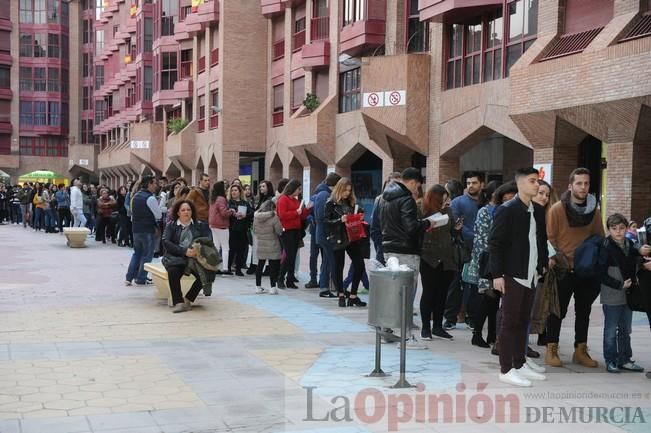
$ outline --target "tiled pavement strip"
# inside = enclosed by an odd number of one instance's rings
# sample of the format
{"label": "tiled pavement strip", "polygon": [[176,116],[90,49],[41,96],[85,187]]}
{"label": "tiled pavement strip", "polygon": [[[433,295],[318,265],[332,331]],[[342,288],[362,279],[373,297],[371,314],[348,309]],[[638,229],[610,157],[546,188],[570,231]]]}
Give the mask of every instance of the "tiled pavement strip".
{"label": "tiled pavement strip", "polygon": [[[415,432],[536,431],[651,432],[651,381],[638,374],[609,375],[602,369],[588,371],[570,363],[572,320],[565,320],[560,352],[567,366],[550,372],[546,381],[527,391],[509,389],[496,380],[497,358],[469,344],[470,332],[462,329],[454,330],[454,342],[426,342],[428,350],[407,352],[407,379],[425,387],[417,390],[394,391],[387,388],[397,380],[398,352],[393,345],[383,346],[383,368],[393,375],[383,379],[363,377],[372,370],[374,335],[366,325],[366,309],[339,309],[335,300],[319,299],[315,290],[286,290],[276,297],[253,294],[254,278],[218,278],[212,298],[201,297],[192,312],[176,315],[153,297],[154,288],[124,287],[122,282],[131,251],[89,241],[89,249],[67,249],[62,235],[35,233],[17,226],[0,225],[0,433],[83,433],[87,432],[136,433],[282,432],[349,433],[381,432],[390,429],[390,413],[405,420],[396,424],[398,431]],[[442,414],[439,423],[429,422],[430,410],[422,423],[415,420],[406,401],[447,393],[460,409],[479,394],[496,402],[496,394],[513,394],[519,399],[519,423],[498,423],[495,417],[473,418],[469,408],[464,422],[460,413]],[[640,407],[646,424],[579,423],[569,426],[526,422],[526,407],[537,408],[544,406],[561,407],[606,406]],[[651,367],[651,337],[646,319],[636,314],[633,337],[634,356],[640,364]],[[602,315],[599,304],[594,305],[590,335],[591,353],[601,362]],[[350,422],[316,421],[330,415],[342,418],[344,397],[351,401]],[[359,392],[371,386],[381,398],[355,399]],[[571,395],[567,393],[621,393],[599,396]],[[308,389],[312,389],[312,416],[308,415]],[[359,414],[379,414],[377,421],[360,418]],[[308,262],[305,248],[301,260],[303,271]],[[557,393],[533,397],[528,391]]]}

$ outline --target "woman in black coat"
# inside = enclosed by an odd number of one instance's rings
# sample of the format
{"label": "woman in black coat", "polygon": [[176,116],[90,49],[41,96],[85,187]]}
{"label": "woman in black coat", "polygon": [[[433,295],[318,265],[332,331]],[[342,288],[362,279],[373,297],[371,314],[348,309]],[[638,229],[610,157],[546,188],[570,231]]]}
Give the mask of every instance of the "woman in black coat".
{"label": "woman in black coat", "polygon": [[195,281],[184,298],[181,288],[181,279],[184,274],[188,257],[196,257],[197,253],[191,246],[195,238],[210,236],[207,226],[195,219],[196,212],[192,202],[185,200],[177,200],[173,208],[173,221],[166,226],[162,239],[165,247],[165,254],[162,260],[168,274],[168,278],[174,306],[173,313],[179,313],[190,310],[193,302],[202,288],[201,279],[195,274]]}

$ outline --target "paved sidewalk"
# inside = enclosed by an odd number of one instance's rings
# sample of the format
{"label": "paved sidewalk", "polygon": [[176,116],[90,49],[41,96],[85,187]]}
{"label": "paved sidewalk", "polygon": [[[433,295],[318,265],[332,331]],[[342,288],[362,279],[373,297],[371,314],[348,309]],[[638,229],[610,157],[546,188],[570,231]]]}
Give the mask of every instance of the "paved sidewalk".
{"label": "paved sidewalk", "polygon": [[[382,368],[392,376],[385,378],[366,378],[374,363],[374,334],[366,324],[367,309],[338,308],[335,300],[318,298],[316,289],[283,290],[279,296],[254,295],[254,278],[218,277],[212,297],[200,297],[193,311],[178,315],[154,298],[154,288],[122,285],[131,250],[89,241],[87,249],[68,249],[62,235],[35,233],[20,226],[1,225],[0,230],[0,433],[146,433],[273,432],[360,433],[392,431],[417,432],[538,432],[651,432],[651,381],[638,373],[607,374],[603,368],[590,370],[570,364],[573,320],[565,320],[560,350],[565,366],[548,372],[548,380],[526,390],[509,388],[497,381],[498,362],[487,350],[471,346],[469,330],[453,330],[454,341],[427,341],[427,350],[407,352],[407,379],[420,387],[408,391],[388,388],[398,380],[399,351],[392,345],[382,345]],[[646,316],[634,315],[633,353],[639,364],[651,368],[651,336]],[[594,304],[590,333],[591,354],[603,365],[601,345],[603,319],[600,305]],[[308,262],[304,248],[301,261],[304,272]]]}

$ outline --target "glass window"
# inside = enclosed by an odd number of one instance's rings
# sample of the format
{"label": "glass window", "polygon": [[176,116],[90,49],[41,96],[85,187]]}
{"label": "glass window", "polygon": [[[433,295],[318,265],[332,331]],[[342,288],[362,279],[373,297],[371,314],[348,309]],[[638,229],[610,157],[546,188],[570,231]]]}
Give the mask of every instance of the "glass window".
{"label": "glass window", "polygon": [[60,78],[59,69],[57,68],[48,68],[48,92],[59,92],[60,90]]}
{"label": "glass window", "polygon": [[358,110],[361,108],[361,68],[358,68],[345,72],[340,75],[340,112],[348,112]]}
{"label": "glass window", "polygon": [[145,65],[143,75],[143,85],[144,89],[143,100],[146,101],[152,101],[153,85],[153,72],[152,67]]}
{"label": "glass window", "polygon": [[49,34],[48,37],[48,57],[51,58],[59,58],[60,56],[59,43],[59,35],[57,34]]}
{"label": "glass window", "polygon": [[283,111],[284,107],[284,85],[281,84],[273,87],[273,112]]}
{"label": "glass window", "polygon": [[302,104],[305,97],[305,77],[302,77],[292,80],[292,112],[299,108]]}
{"label": "glass window", "polygon": [[33,53],[32,42],[32,35],[27,33],[20,33],[19,53],[20,57],[32,57]]}
{"label": "glass window", "polygon": [[33,79],[34,91],[39,92],[46,92],[46,68],[42,67],[37,67],[33,69]]}
{"label": "glass window", "polygon": [[34,21],[33,19],[34,24],[47,24],[46,17],[47,8],[46,4],[46,0],[34,0]]}
{"label": "glass window", "polygon": [[422,52],[429,51],[429,22],[425,21],[421,22],[419,17],[418,0],[410,0],[410,10],[407,25],[408,29],[407,42],[407,52]]}
{"label": "glass window", "polygon": [[19,86],[20,90],[28,91],[32,91],[33,88],[32,83],[33,83],[32,78],[32,67],[20,67],[19,72]]}
{"label": "glass window", "polygon": [[68,60],[69,56],[69,37],[66,35],[62,35],[61,38],[61,59],[66,60]]}
{"label": "glass window", "polygon": [[10,68],[7,66],[0,66],[0,88],[10,88]]}
{"label": "glass window", "polygon": [[30,101],[20,101],[20,125],[32,125],[33,121],[32,102]]}
{"label": "glass window", "polygon": [[48,104],[48,125],[53,126],[60,126],[61,117],[60,116],[60,106],[59,102],[50,101]]}
{"label": "glass window", "polygon": [[34,102],[34,125],[39,126],[46,126],[46,102],[40,101],[36,101],[38,102]]}
{"label": "glass window", "polygon": [[343,24],[345,26],[351,24],[354,22],[361,21],[365,19],[366,0],[344,0],[343,7],[344,5]]}
{"label": "glass window", "polygon": [[143,48],[144,52],[151,52],[153,43],[153,23],[151,18],[144,18],[144,39]]}
{"label": "glass window", "polygon": [[59,10],[59,0],[48,0],[48,8],[47,15],[48,23],[59,24],[61,23],[61,18]]}
{"label": "glass window", "polygon": [[34,57],[46,57],[48,44],[48,33],[39,34],[34,34],[33,49],[33,53]]}
{"label": "glass window", "polygon": [[19,11],[19,19],[20,23],[29,24],[33,23],[33,15],[32,0],[20,0]]}
{"label": "glass window", "polygon": [[104,84],[104,66],[102,65],[96,65],[95,68],[95,90],[99,90]]}
{"label": "glass window", "polygon": [[161,81],[161,90],[169,90],[173,89],[174,84],[177,80],[177,52],[172,52],[170,53],[162,53]]}
{"label": "glass window", "polygon": [[104,50],[104,30],[96,30],[95,33],[95,51],[98,55],[99,54]]}
{"label": "glass window", "polygon": [[89,110],[91,105],[90,104],[91,97],[92,93],[92,89],[88,86],[84,86],[82,89],[82,110]]}
{"label": "glass window", "polygon": [[161,36],[170,36],[174,35],[174,29],[175,25],[178,21],[178,0],[162,0],[161,32]]}

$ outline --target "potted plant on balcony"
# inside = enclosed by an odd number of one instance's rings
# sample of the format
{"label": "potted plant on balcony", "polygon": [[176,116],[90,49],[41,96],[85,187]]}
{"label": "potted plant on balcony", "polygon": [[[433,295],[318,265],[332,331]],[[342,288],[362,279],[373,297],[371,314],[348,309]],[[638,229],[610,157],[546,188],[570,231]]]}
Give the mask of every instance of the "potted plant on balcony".
{"label": "potted plant on balcony", "polygon": [[179,133],[189,124],[188,120],[178,117],[180,118],[173,118],[169,120],[168,119],[167,128],[170,133],[178,134]]}
{"label": "potted plant on balcony", "polygon": [[320,103],[320,102],[316,95],[311,93],[308,93],[305,98],[303,102],[303,104],[309,113],[313,112],[319,107]]}

